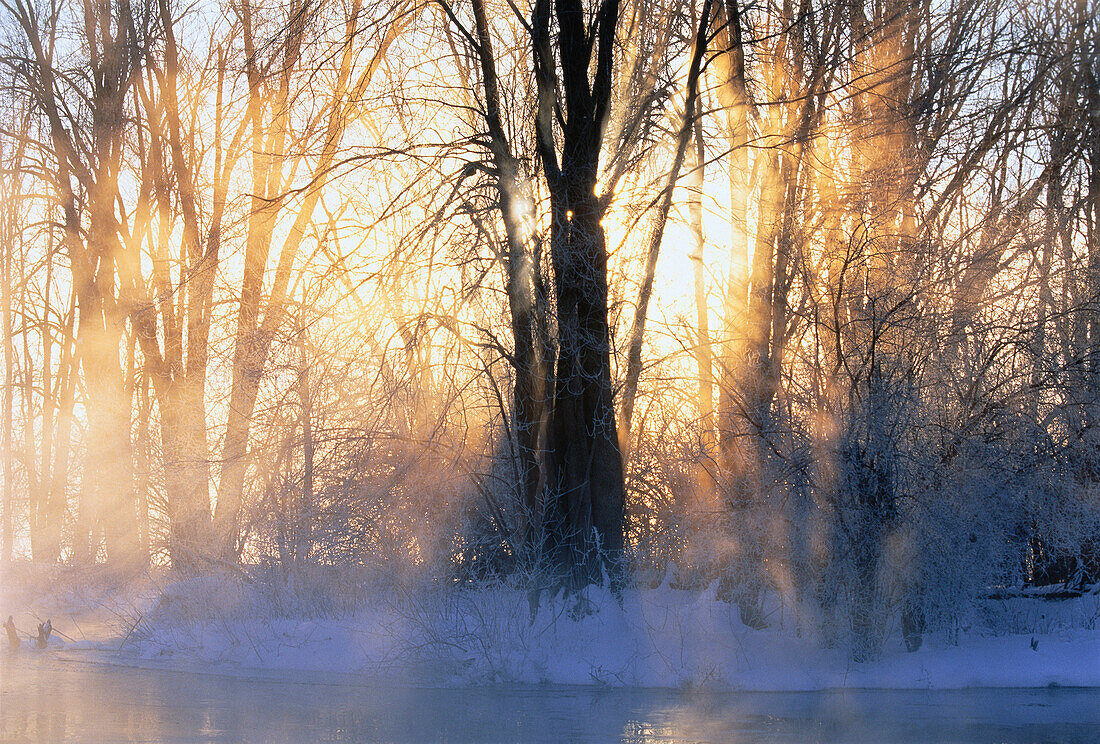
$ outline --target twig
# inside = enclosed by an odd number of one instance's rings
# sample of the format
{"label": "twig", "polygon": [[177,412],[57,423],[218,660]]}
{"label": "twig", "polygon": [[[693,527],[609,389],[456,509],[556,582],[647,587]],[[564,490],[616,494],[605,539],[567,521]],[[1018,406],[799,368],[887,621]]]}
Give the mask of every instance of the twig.
{"label": "twig", "polygon": [[69,616],[71,620],[77,628],[80,633],[81,631],[82,639],[86,641],[87,640],[86,636],[73,615],[70,612]]}
{"label": "twig", "polygon": [[131,626],[128,632],[121,642],[117,650],[120,652],[136,628],[138,624],[140,624],[143,619],[143,616],[140,612],[138,617]]}
{"label": "twig", "polygon": [[51,634],[60,636],[71,643],[75,643],[75,639],[60,631],[55,627],[51,626]]}

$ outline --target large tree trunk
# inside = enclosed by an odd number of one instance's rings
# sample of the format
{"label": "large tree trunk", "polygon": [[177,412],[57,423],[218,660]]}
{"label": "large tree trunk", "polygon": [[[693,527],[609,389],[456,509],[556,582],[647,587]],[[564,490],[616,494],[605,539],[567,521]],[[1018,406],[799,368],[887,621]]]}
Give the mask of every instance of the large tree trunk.
{"label": "large tree trunk", "polygon": [[500,95],[489,23],[482,0],[474,0],[473,6],[478,42],[478,51],[486,103],[486,123],[489,129],[491,154],[496,167],[499,208],[506,234],[506,287],[513,340],[513,368],[515,376],[513,395],[513,428],[516,445],[517,474],[523,513],[518,537],[520,550],[532,555],[541,547],[542,521],[542,495],[547,475],[546,451],[550,408],[551,369],[547,321],[547,297],[539,264],[538,241],[532,236],[534,215],[529,187],[522,180],[519,163],[513,153],[501,119]]}
{"label": "large tree trunk", "polygon": [[[108,562],[125,564],[135,559],[138,545],[136,509],[130,498],[132,478],[131,446],[129,424],[129,405],[122,382],[122,370],[119,358],[121,326],[102,309],[102,303],[90,298],[82,305],[78,339],[88,395],[87,407],[88,417],[84,471],[85,477],[82,498],[86,500],[90,522],[87,526],[96,536],[102,530]],[[95,559],[97,539],[92,537],[85,559]]]}
{"label": "large tree trunk", "polygon": [[619,559],[623,546],[624,488],[611,384],[609,332],[607,314],[606,239],[601,223],[603,211],[594,198],[595,177],[573,184],[564,203],[554,204],[555,222],[551,243],[555,277],[559,347],[555,378],[555,402],[551,426],[552,468],[550,486],[555,494],[547,526],[550,545],[548,550],[563,571],[569,571],[575,586],[599,579],[602,556],[596,554],[599,547],[612,562]]}
{"label": "large tree trunk", "polygon": [[[579,0],[537,0],[531,23],[538,99],[536,125],[538,153],[550,195],[551,234],[550,247],[556,298],[558,345],[554,385],[554,406],[550,427],[550,474],[546,501],[545,553],[556,563],[564,583],[576,587],[599,580],[605,567],[614,583],[620,575],[624,538],[625,494],[611,383],[606,237],[601,223],[608,200],[597,195],[601,138],[610,103],[613,53],[619,9],[618,0],[605,0],[599,5],[591,32],[585,25],[586,13]],[[560,158],[555,144],[554,113],[556,107],[565,111]],[[554,48],[550,31],[551,8],[555,9],[559,30]],[[557,70],[561,73],[562,100],[558,101]],[[595,76],[589,80],[590,66],[594,66]]]}
{"label": "large tree trunk", "polygon": [[[130,404],[124,384],[120,353],[125,319],[116,302],[115,264],[120,254],[118,228],[113,214],[115,193],[108,168],[108,153],[113,153],[119,132],[111,128],[111,116],[105,110],[100,127],[94,127],[100,138],[98,145],[103,163],[89,196],[91,210],[87,249],[92,261],[91,271],[78,281],[79,322],[77,339],[87,392],[87,412],[88,420],[84,468],[85,486],[82,497],[89,502],[93,533],[102,530],[107,558],[111,563],[128,564],[136,559],[138,550],[137,513],[131,498],[133,473],[130,431]],[[88,559],[95,559],[97,539],[92,538]],[[105,95],[102,106],[114,110],[111,96]]]}
{"label": "large tree trunk", "polygon": [[209,493],[210,471],[209,453],[206,437],[206,425],[201,398],[202,392],[198,385],[181,383],[172,387],[160,400],[160,429],[165,472],[165,484],[169,523],[169,550],[174,567],[187,571],[199,569],[210,555],[210,512]]}
{"label": "large tree trunk", "polygon": [[[1100,381],[1100,302],[1100,82],[1093,67],[1086,70],[1086,87],[1089,113],[1085,139],[1087,174],[1087,195],[1084,211],[1086,246],[1087,276],[1085,284],[1089,306],[1087,313],[1087,370],[1086,393],[1089,404],[1085,419],[1085,426],[1090,432],[1090,439],[1094,444],[1100,436]],[[1100,472],[1093,472],[1094,478],[1100,478]],[[1100,463],[1093,469],[1100,470]]]}

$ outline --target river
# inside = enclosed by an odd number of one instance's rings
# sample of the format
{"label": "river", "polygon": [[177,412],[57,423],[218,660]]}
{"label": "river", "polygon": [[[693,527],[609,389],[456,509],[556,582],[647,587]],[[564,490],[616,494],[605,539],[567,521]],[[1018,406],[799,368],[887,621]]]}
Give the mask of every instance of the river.
{"label": "river", "polygon": [[1061,689],[918,691],[856,690],[797,693],[752,693],[544,686],[503,686],[461,689],[410,687],[399,679],[373,680],[312,674],[229,673],[116,665],[107,657],[76,653],[42,654],[26,651],[0,659],[0,742],[267,742],[621,742],[634,744],[676,742],[879,743],[944,742],[973,743],[1100,742],[1100,689]]}

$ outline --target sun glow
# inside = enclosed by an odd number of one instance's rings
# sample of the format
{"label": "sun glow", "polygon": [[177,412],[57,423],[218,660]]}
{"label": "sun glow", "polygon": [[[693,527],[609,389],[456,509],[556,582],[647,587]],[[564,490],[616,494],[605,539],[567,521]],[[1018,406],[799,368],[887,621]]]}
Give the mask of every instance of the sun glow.
{"label": "sun glow", "polygon": [[[1100,99],[1082,61],[1097,44],[1088,3],[1005,15],[993,1],[827,4],[614,3],[566,13],[564,2],[231,3],[149,7],[146,18],[125,2],[63,3],[45,16],[14,0],[1,65],[11,79],[0,114],[3,363],[1,559],[7,564],[163,566],[190,573],[354,566],[412,582],[546,581],[571,594],[606,579],[621,589],[627,567],[715,591],[747,625],[768,625],[768,607],[790,608],[800,632],[850,640],[854,660],[872,659],[896,625],[916,626],[1017,579],[1095,572],[1095,423],[1100,385],[1095,287],[1100,285],[1100,170],[1095,119],[1076,114]],[[920,553],[924,544],[948,545],[959,564]]]}

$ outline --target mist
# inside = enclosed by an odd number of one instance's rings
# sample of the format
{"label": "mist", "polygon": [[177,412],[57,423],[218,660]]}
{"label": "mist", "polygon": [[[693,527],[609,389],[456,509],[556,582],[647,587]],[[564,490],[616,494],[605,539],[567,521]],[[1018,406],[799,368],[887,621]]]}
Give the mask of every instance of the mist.
{"label": "mist", "polygon": [[[204,664],[361,671],[401,666],[415,680],[806,689],[850,682],[874,686],[1003,684],[989,658],[1023,658],[1020,685],[1100,684],[1087,649],[1095,649],[1100,533],[1100,15],[1093,0],[798,1],[662,0],[265,1],[40,3],[10,0],[0,10],[0,298],[2,346],[0,612],[18,615],[17,639],[48,615],[110,605],[104,633],[140,657],[186,652]],[[329,634],[312,655],[302,650],[316,627]],[[922,646],[941,666],[913,666]]]}

